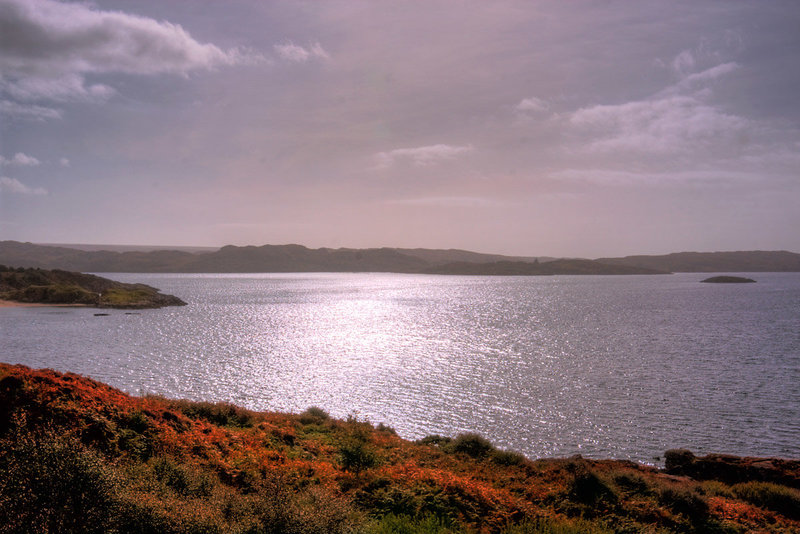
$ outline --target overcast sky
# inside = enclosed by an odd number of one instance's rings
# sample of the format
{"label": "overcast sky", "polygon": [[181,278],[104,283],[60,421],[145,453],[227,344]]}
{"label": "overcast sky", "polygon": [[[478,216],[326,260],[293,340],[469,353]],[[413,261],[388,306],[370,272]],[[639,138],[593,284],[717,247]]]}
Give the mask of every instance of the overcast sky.
{"label": "overcast sky", "polygon": [[0,0],[0,238],[39,242],[222,246],[297,243],[309,246],[461,248],[492,253],[587,257],[684,251],[800,249],[800,1],[710,1],[442,2],[104,1]]}

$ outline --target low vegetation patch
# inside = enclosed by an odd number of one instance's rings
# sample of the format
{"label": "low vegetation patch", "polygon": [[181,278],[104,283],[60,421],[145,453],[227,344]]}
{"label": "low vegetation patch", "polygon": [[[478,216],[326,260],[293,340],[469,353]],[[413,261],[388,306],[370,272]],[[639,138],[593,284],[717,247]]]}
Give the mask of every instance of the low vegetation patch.
{"label": "low vegetation patch", "polygon": [[469,533],[554,534],[628,532],[800,532],[798,490],[778,484],[749,481],[731,485],[717,480],[695,481],[629,462],[576,459],[529,460],[517,453],[499,450],[481,435],[430,436],[415,443],[404,440],[384,426],[377,427],[353,417],[338,421],[317,407],[298,415],[252,412],[229,404],[169,400],[156,396],[134,397],[80,376],[0,364],[0,533],[41,532],[182,533],[333,533]]}

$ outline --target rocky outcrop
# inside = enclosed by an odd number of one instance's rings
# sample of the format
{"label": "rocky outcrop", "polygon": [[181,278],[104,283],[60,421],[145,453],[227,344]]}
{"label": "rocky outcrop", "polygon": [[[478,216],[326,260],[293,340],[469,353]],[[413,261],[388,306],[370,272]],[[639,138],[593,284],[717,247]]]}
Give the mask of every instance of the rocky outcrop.
{"label": "rocky outcrop", "polygon": [[768,482],[800,488],[800,461],[775,458],[743,457],[720,454],[711,454],[700,457],[695,456],[692,452],[686,449],[673,449],[665,452],[665,470],[668,474],[686,476],[699,480],[717,480],[730,484],[753,481]]}

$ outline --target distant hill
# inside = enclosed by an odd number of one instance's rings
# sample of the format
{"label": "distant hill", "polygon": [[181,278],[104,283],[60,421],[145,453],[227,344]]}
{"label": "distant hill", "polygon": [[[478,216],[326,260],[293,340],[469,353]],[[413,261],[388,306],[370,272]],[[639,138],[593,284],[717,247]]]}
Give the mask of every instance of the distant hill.
{"label": "distant hill", "polygon": [[596,260],[606,264],[623,265],[681,272],[800,272],[800,254],[786,251],[736,251],[734,252],[684,252],[653,256],[630,256],[619,258],[601,258]]}
{"label": "distant hill", "polygon": [[135,250],[95,250],[97,245],[57,246],[7,241],[0,241],[0,264],[86,272],[312,272],[375,272],[518,275],[561,274],[650,274],[654,272],[731,272],[800,271],[800,254],[782,251],[774,252],[755,251],[747,252],[681,253],[658,256],[630,256],[622,258],[603,258],[595,260],[505,256],[460,250],[387,248],[356,249],[348,248],[327,248],[311,249],[301,245],[226,246],[216,250],[147,250],[144,246]]}
{"label": "distant hill", "polygon": [[471,263],[465,262],[451,263],[435,267],[424,271],[433,274],[476,275],[486,276],[495,275],[603,275],[658,274],[670,274],[666,271],[622,265],[608,265],[592,260],[570,259],[563,259],[542,263],[534,263],[515,261],[501,261],[489,263]]}
{"label": "distant hill", "polygon": [[89,272],[386,272],[417,273],[436,266],[461,261],[477,263],[516,260],[520,258],[458,250],[376,248],[372,249],[328,248],[310,249],[301,245],[227,246],[208,252],[188,252],[184,250],[119,251],[113,250],[95,250],[94,246],[71,247],[42,245],[3,240],[0,244],[0,262],[7,264],[51,269],[55,268]]}

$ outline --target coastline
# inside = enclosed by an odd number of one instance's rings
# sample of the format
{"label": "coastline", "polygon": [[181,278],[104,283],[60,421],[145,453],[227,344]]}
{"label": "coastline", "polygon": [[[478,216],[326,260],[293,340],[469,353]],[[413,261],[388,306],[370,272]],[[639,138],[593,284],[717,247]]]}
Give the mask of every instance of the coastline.
{"label": "coastline", "polygon": [[87,304],[68,304],[46,303],[31,303],[7,300],[0,299],[0,308],[32,307],[92,307]]}

